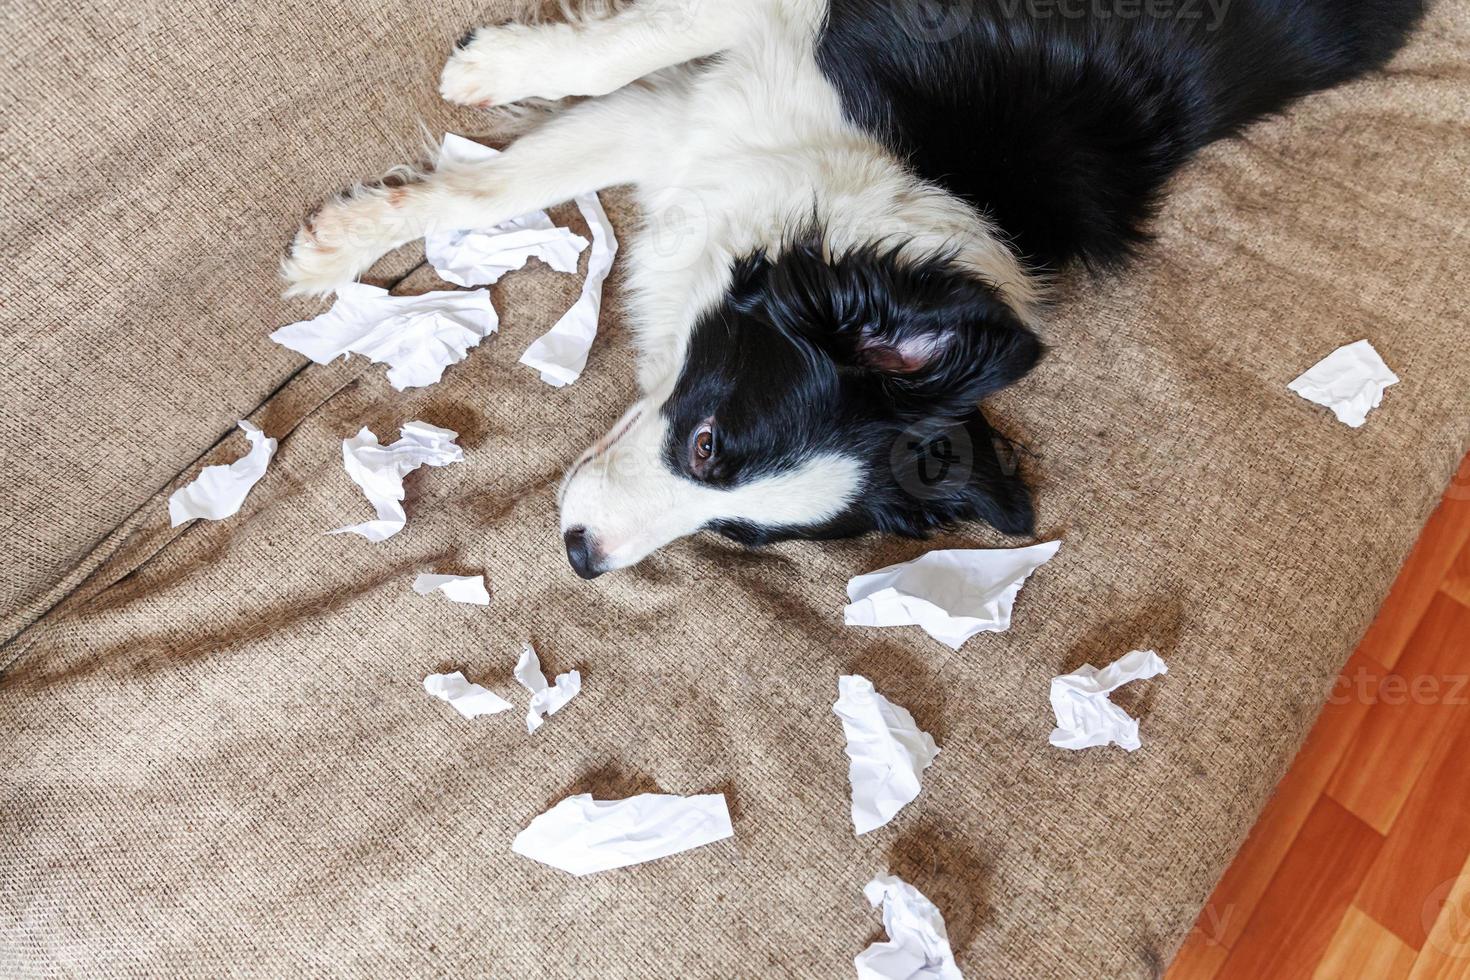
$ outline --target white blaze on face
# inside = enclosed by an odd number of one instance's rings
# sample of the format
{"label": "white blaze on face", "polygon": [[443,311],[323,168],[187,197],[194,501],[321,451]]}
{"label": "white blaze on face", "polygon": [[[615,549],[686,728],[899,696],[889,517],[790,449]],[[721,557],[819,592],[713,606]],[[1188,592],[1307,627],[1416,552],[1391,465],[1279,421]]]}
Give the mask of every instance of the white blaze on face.
{"label": "white blaze on face", "polygon": [[744,520],[760,526],[796,526],[820,523],[838,515],[857,494],[863,479],[858,461],[834,453],[808,457],[789,468],[729,489],[704,485],[672,469],[663,452],[668,424],[656,404],[646,399],[634,405],[617,424],[570,468],[561,489],[561,531],[583,527],[604,571],[628,567],[669,542],[688,535],[717,520]]}

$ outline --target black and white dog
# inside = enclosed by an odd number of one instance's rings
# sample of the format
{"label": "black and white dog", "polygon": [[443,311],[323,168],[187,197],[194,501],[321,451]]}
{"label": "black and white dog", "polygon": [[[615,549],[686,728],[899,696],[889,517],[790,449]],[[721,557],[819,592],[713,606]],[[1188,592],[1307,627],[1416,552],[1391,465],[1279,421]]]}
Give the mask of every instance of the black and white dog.
{"label": "black and white dog", "polygon": [[[584,578],[631,565],[673,540],[705,528],[745,542],[848,536],[876,530],[912,535],[975,518],[1013,535],[1031,532],[1034,512],[1025,483],[1000,458],[978,402],[1028,372],[1043,353],[1037,330],[1045,275],[1073,264],[1115,267],[1146,240],[1146,225],[1170,176],[1198,150],[1304,95],[1352,78],[1386,61],[1416,23],[1421,0],[826,0],[642,0],[599,17],[481,29],[463,41],[443,72],[441,93],[452,102],[484,106],[585,95],[485,163],[441,165],[401,186],[359,190],[329,203],[297,237],[283,270],[293,292],[324,293],[355,278],[383,253],[430,230],[486,226],[611,185],[633,185],[646,220],[628,248],[627,280],[644,396],[570,468],[561,490],[561,525],[571,564]],[[964,446],[944,479],[926,477],[935,445]]]}

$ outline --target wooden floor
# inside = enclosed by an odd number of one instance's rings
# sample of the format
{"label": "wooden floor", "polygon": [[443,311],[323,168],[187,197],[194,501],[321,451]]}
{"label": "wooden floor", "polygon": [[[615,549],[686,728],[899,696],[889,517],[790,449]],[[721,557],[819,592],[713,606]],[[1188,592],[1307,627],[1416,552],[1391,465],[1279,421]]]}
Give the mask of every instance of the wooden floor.
{"label": "wooden floor", "polygon": [[1168,974],[1169,980],[1312,978],[1470,978],[1470,462],[1468,457],[1359,649],[1353,655],[1305,745],[1211,898]]}

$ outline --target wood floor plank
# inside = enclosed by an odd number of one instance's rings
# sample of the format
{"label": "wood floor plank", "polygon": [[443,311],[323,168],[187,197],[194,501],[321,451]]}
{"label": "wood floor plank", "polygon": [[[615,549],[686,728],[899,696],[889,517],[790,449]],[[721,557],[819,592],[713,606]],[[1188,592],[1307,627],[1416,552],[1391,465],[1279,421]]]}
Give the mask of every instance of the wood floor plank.
{"label": "wood floor plank", "polygon": [[1442,884],[1429,898],[1430,912],[1438,902],[1439,911],[1428,939],[1419,953],[1408,980],[1463,980],[1470,977],[1470,862],[1466,863],[1457,877]]}
{"label": "wood floor plank", "polygon": [[1449,695],[1456,691],[1463,695],[1466,675],[1470,667],[1470,608],[1441,593],[1436,593],[1403,653],[1397,669],[1378,684],[1376,698],[1327,787],[1327,794],[1380,832],[1386,835],[1443,735],[1457,717]]}
{"label": "wood floor plank", "polygon": [[1207,942],[1228,947],[1235,943],[1352,740],[1374,700],[1378,683],[1388,671],[1359,651],[1349,661],[1301,750],[1258,818],[1248,838],[1218,883],[1194,927]]}
{"label": "wood floor plank", "polygon": [[1425,903],[1437,887],[1455,876],[1470,858],[1470,721],[1470,708],[1459,707],[1456,729],[1440,744],[1431,763],[1415,785],[1353,903],[1417,951],[1423,946],[1434,920],[1425,916]]}
{"label": "wood floor plank", "polygon": [[[1390,861],[1383,853],[1413,852],[1411,827],[1433,812],[1431,784],[1446,778],[1444,758],[1421,758],[1412,750],[1406,764],[1390,748],[1425,733],[1424,718],[1402,718],[1403,711],[1374,711],[1373,730],[1356,741],[1390,667],[1399,667],[1383,700],[1409,700],[1416,667],[1441,665],[1421,651],[1413,663],[1400,663],[1418,635],[1430,606],[1450,600],[1470,608],[1470,460],[1467,456],[1454,483],[1422,534],[1388,598],[1289,772],[1284,776],[1244,846],[1219,883],[1169,973],[1170,980],[1213,980],[1223,969],[1264,898],[1278,901],[1274,878],[1290,859],[1298,864],[1294,844],[1310,849],[1319,832],[1320,815],[1304,837],[1301,832],[1330,785],[1381,823],[1391,839],[1362,876],[1361,897],[1371,911],[1353,906],[1341,916],[1327,946],[1323,977],[1341,967],[1350,976],[1380,974],[1399,977],[1401,951],[1386,965],[1375,962],[1372,948],[1406,945],[1398,932],[1411,931],[1411,915],[1393,901],[1410,893],[1453,861],[1457,819],[1433,827],[1421,843],[1424,853]],[[1426,939],[1422,921],[1418,927],[1423,946],[1413,966],[1415,980],[1470,979],[1470,865],[1465,864],[1463,881],[1450,877],[1430,890],[1427,908],[1433,913],[1440,903],[1458,914],[1443,913]],[[1385,785],[1373,793],[1371,767],[1352,775],[1346,771],[1367,761],[1386,767]],[[1238,956],[1228,972],[1236,976],[1244,963],[1269,959],[1260,952]],[[1459,724],[1431,718],[1427,731],[1459,731]],[[1429,741],[1439,744],[1445,760],[1450,756],[1443,733]],[[1252,944],[1264,925],[1250,925]],[[1298,942],[1296,935],[1282,935],[1285,945]],[[1355,762],[1344,762],[1351,745]],[[1442,626],[1447,612],[1436,613]]]}
{"label": "wood floor plank", "polygon": [[1166,974],[1166,980],[1213,980],[1230,953],[1229,948],[1217,940],[1211,932],[1197,927],[1191,931]]}
{"label": "wood floor plank", "polygon": [[1361,649],[1387,667],[1394,668],[1438,588],[1470,539],[1470,457],[1467,457],[1451,489],[1431,517],[1361,645]]}
{"label": "wood floor plank", "polygon": [[1314,974],[1314,980],[1347,980],[1353,978],[1380,980],[1403,980],[1414,966],[1418,952],[1357,907],[1350,905]]}
{"label": "wood floor plank", "polygon": [[1441,585],[1442,590],[1463,604],[1470,605],[1470,540],[1461,549],[1458,557],[1451,567]]}
{"label": "wood floor plank", "polygon": [[1331,798],[1320,796],[1217,976],[1221,980],[1288,980],[1311,977],[1330,944],[1359,885],[1383,843],[1382,836]]}

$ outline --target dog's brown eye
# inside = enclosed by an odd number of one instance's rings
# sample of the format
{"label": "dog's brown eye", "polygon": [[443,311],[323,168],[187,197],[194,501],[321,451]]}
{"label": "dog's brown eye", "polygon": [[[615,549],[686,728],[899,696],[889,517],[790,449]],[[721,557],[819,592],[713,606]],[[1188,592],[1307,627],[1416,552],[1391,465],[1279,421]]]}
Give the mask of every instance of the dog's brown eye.
{"label": "dog's brown eye", "polygon": [[697,462],[707,461],[714,455],[715,445],[712,424],[707,422],[703,424],[696,430],[693,441],[694,457]]}

